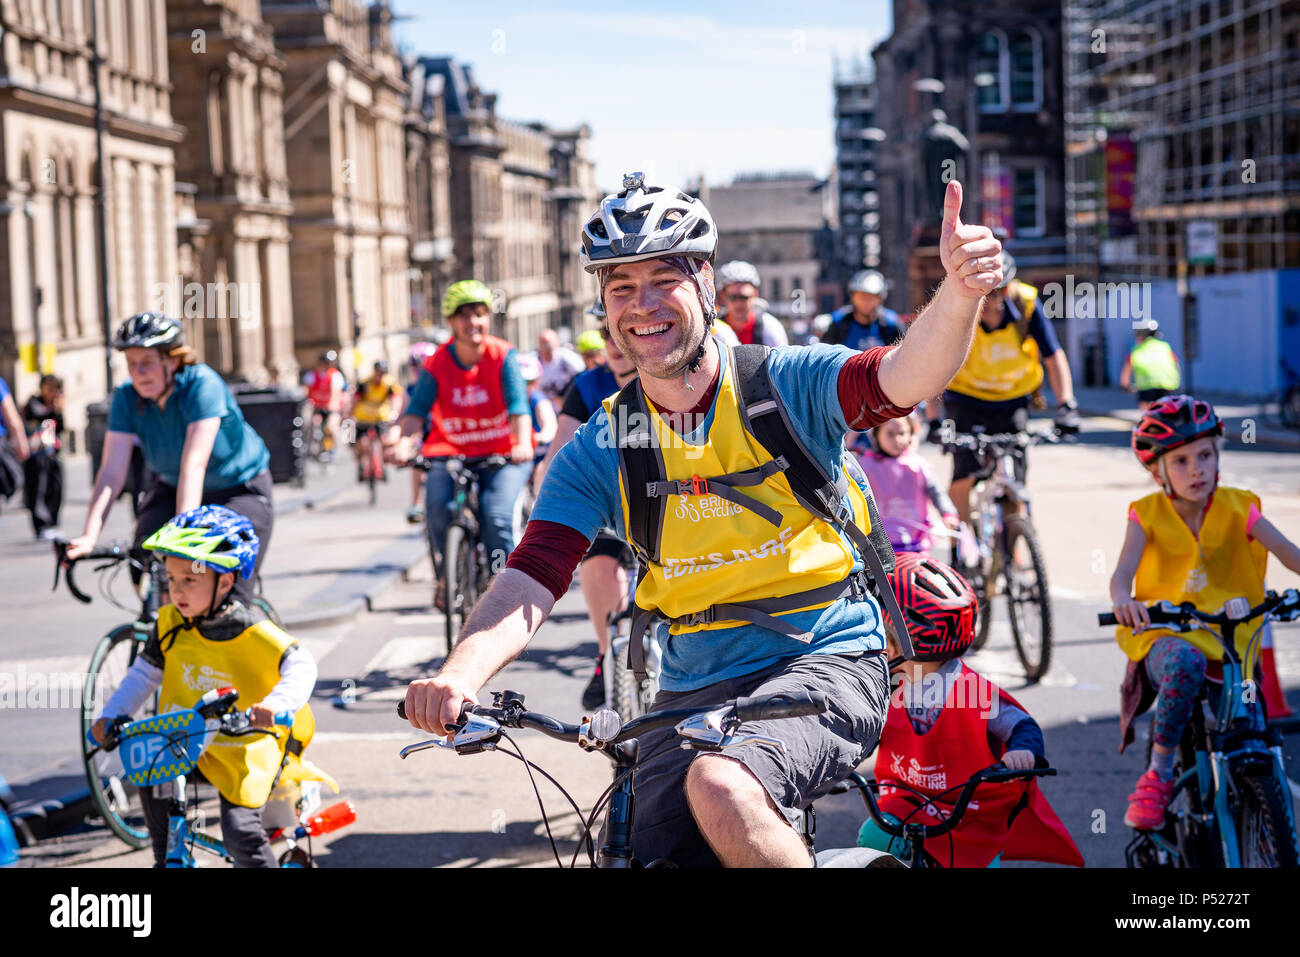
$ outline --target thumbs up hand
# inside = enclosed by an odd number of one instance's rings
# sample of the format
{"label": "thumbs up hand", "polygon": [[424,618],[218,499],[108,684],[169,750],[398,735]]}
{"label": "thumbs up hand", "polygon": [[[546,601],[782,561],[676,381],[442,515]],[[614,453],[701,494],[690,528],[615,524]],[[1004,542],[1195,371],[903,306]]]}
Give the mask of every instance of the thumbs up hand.
{"label": "thumbs up hand", "polygon": [[944,205],[944,213],[939,242],[940,259],[955,292],[964,298],[977,299],[994,290],[1003,279],[1000,255],[1002,246],[988,227],[965,224],[959,219],[964,190],[958,180],[948,182]]}

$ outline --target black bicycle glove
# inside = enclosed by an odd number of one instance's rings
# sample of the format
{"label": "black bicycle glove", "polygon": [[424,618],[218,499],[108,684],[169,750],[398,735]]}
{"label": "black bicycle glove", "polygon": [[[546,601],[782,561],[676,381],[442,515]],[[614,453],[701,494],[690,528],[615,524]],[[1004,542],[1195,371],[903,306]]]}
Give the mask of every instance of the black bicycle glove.
{"label": "black bicycle glove", "polygon": [[1080,418],[1076,401],[1072,401],[1059,404],[1055,416],[1055,427],[1063,435],[1074,435],[1080,431]]}

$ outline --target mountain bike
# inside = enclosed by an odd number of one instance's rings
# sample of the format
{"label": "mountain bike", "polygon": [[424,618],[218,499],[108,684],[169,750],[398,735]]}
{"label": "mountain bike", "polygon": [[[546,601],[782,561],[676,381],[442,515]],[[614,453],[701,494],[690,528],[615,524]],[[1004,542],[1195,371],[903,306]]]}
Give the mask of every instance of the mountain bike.
{"label": "mountain bike", "polygon": [[1015,648],[1030,683],[1040,680],[1050,669],[1053,637],[1053,618],[1045,562],[1031,521],[1030,496],[1023,480],[1027,450],[1030,446],[1061,441],[1055,433],[1026,433],[986,434],[977,427],[972,433],[950,433],[944,436],[943,447],[948,452],[964,449],[974,452],[981,464],[971,495],[971,528],[979,555],[975,564],[964,563],[955,543],[952,564],[968,579],[979,600],[977,631],[970,650],[975,651],[983,647],[990,633],[993,597],[1004,594]]}
{"label": "mountain bike", "polygon": [[[223,841],[205,832],[202,815],[192,820],[196,802],[189,799],[188,778],[202,754],[218,735],[233,737],[260,734],[279,736],[277,730],[252,727],[250,710],[235,710],[238,690],[228,687],[207,691],[193,709],[174,711],[134,721],[119,717],[108,724],[102,744],[87,731],[83,737],[89,750],[107,753],[118,751],[127,782],[135,788],[150,787],[155,798],[169,801],[167,848],[164,867],[191,868],[199,866],[192,853],[195,847],[234,863]],[[320,814],[313,813],[319,806],[319,788],[303,788],[303,796],[295,801],[295,819],[287,825],[266,827],[270,841],[286,840],[288,847],[278,859],[281,868],[312,868],[311,839],[355,822],[355,808],[351,801],[339,802]],[[288,730],[295,720],[292,711],[275,714],[273,724]],[[306,840],[306,848],[297,842]]]}
{"label": "mountain bike", "polygon": [[[77,559],[66,558],[67,540],[60,539],[53,541],[56,563],[52,590],[57,590],[61,573],[68,590],[78,601],[88,604],[93,599],[78,588],[74,575],[76,565],[82,561],[100,562],[95,570],[100,573],[99,588],[102,598],[127,611],[132,610],[114,598],[111,591],[113,581],[126,566],[141,572],[137,590],[140,606],[136,619],[115,627],[99,640],[88,665],[80,703],[81,753],[93,808],[112,832],[131,847],[145,848],[150,841],[135,789],[127,783],[118,755],[86,747],[86,734],[104,704],[111,698],[147,641],[151,627],[166,600],[165,565],[152,551],[142,563],[131,555],[129,545],[120,542],[97,548]],[[261,594],[260,577],[254,602],[278,627],[282,623],[274,608]],[[157,696],[156,692],[134,715],[143,718],[156,713]]]}
{"label": "mountain bike", "polygon": [[1281,368],[1285,383],[1278,393],[1275,402],[1277,408],[1276,417],[1278,421],[1285,428],[1300,429],[1300,375],[1282,358]]}
{"label": "mountain bike", "polygon": [[[1223,648],[1221,691],[1215,694],[1208,679],[1202,683],[1189,723],[1174,755],[1175,784],[1163,827],[1157,830],[1136,831],[1124,854],[1129,868],[1179,868],[1298,867],[1300,860],[1292,801],[1282,748],[1283,723],[1269,723],[1255,680],[1246,676],[1256,661],[1264,627],[1269,620],[1292,621],[1300,618],[1300,592],[1292,588],[1284,593],[1268,592],[1263,602],[1251,609],[1247,598],[1231,598],[1216,615],[1200,611],[1190,603],[1161,602],[1146,606],[1152,625],[1178,632],[1196,631],[1211,634]],[[1259,617],[1243,658],[1236,653],[1234,632]],[[1098,615],[1100,626],[1118,624],[1112,612]]]}
{"label": "mountain bike", "polygon": [[[875,793],[881,788],[879,782],[853,771],[848,778],[833,785],[829,793],[838,794],[854,789],[859,791],[870,816],[880,828],[900,842],[899,855],[913,868],[930,868],[946,866],[925,848],[926,841],[940,838],[948,834],[958,826],[981,784],[996,784],[1014,780],[1056,775],[1056,769],[1049,767],[1020,770],[1008,769],[999,763],[981,770],[964,782],[949,788],[940,795],[930,796],[893,780],[889,786],[904,790],[917,799],[917,809],[902,821],[884,815],[876,801]],[[939,824],[931,824],[911,820],[917,814],[943,818]],[[956,801],[950,806],[934,799],[959,791]],[[950,839],[948,867],[953,867]]]}
{"label": "mountain bike", "polygon": [[[602,707],[575,726],[545,714],[525,710],[523,694],[507,691],[493,693],[493,707],[465,704],[458,723],[448,728],[455,733],[450,743],[438,737],[401,748],[401,758],[426,749],[442,748],[466,755],[495,750],[520,760],[528,770],[557,865],[564,868],[533,773],[534,769],[558,788],[585,824],[568,867],[574,868],[584,849],[590,868],[676,867],[669,859],[643,862],[636,859],[630,843],[634,816],[634,772],[674,751],[665,752],[640,760],[637,734],[674,724],[684,748],[707,753],[721,753],[745,743],[759,741],[784,750],[782,742],[769,736],[739,733],[742,722],[820,714],[830,706],[826,694],[816,691],[737,698],[711,705],[649,713],[624,723],[616,711]],[[615,778],[585,818],[575,801],[554,778],[527,759],[506,729],[534,729],[552,738],[605,754],[615,766]],[[820,852],[816,858],[819,866],[850,867],[899,867],[902,862],[883,852],[865,848],[849,848]],[[597,854],[591,837],[602,809],[605,813],[605,839]],[[398,716],[405,719],[405,703],[398,704]],[[500,747],[503,739],[515,750]]]}
{"label": "mountain bike", "polygon": [[[480,500],[476,468],[484,466],[497,468],[509,464],[509,458],[499,455],[476,457],[454,456],[436,460],[443,462],[453,481],[452,494],[446,505],[451,517],[445,535],[442,557],[442,579],[438,578],[438,563],[435,556],[430,555],[435,571],[435,607],[440,607],[445,613],[446,650],[449,655],[464,624],[493,571],[486,548],[481,539],[479,519]],[[416,455],[411,462],[412,466],[428,472],[432,461]]]}

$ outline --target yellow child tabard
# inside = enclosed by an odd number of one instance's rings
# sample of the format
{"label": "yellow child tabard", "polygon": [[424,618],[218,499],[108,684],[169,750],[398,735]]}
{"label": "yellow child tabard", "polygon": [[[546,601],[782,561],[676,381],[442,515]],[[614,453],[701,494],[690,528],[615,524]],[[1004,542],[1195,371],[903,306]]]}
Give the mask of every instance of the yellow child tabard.
{"label": "yellow child tabard", "polygon": [[[1160,490],[1132,503],[1148,539],[1135,576],[1134,598],[1144,604],[1166,599],[1176,603],[1191,602],[1201,611],[1218,612],[1229,598],[1245,597],[1253,607],[1263,601],[1267,549],[1247,537],[1247,524],[1252,504],[1258,509],[1260,498],[1246,490],[1221,486],[1215,491],[1198,539],[1174,509],[1166,494]],[[1133,660],[1144,659],[1155,639],[1174,633],[1157,627],[1135,634],[1129,628],[1117,627],[1118,646]],[[1213,661],[1223,658],[1220,643],[1204,630],[1180,634]],[[1235,634],[1237,654],[1242,655],[1259,622],[1253,620],[1238,627]]]}
{"label": "yellow child tabard", "polygon": [[[635,594],[637,606],[673,618],[689,615],[718,604],[740,604],[804,592],[844,581],[851,571],[856,557],[836,529],[801,506],[795,499],[787,479],[778,471],[756,485],[744,487],[745,494],[780,514],[777,525],[753,511],[714,494],[669,495],[665,500],[659,563],[651,563]],[[771,462],[772,456],[743,428],[732,362],[728,361],[721,376],[713,421],[705,445],[690,445],[664,423],[647,397],[650,424],[668,481],[689,481],[694,477],[709,478],[753,469]],[[855,520],[865,531],[870,529],[865,498],[855,482],[847,483]],[[746,623],[721,619],[708,625],[672,625],[672,634],[733,627]],[[625,528],[629,519],[628,490],[620,473],[620,492]],[[827,600],[795,611],[827,606]],[[616,396],[603,403],[609,414]]]}
{"label": "yellow child tabard", "polygon": [[[158,712],[192,708],[208,690],[230,686],[240,691],[236,707],[244,709],[261,702],[278,682],[281,656],[294,644],[294,639],[266,619],[250,627],[232,639],[217,641],[204,638],[196,628],[179,628],[171,645],[164,642],[164,670]],[[276,728],[277,735],[257,734],[235,737],[217,735],[197,763],[207,780],[231,803],[246,807],[261,807],[266,801],[285,753],[288,729]],[[157,625],[159,635],[165,636],[183,620],[174,604],[160,609]],[[294,736],[300,740],[309,740],[314,721],[308,704],[295,714]]]}
{"label": "yellow child tabard", "polygon": [[[1032,335],[1022,335],[1015,322],[1010,322],[1003,328],[990,332],[977,320],[971,350],[965,362],[948,386],[950,391],[985,401],[1009,400],[1031,395],[1043,382],[1043,371],[1037,342]],[[1022,295],[1020,303],[1024,316],[1032,313],[1037,291],[1021,283]]]}

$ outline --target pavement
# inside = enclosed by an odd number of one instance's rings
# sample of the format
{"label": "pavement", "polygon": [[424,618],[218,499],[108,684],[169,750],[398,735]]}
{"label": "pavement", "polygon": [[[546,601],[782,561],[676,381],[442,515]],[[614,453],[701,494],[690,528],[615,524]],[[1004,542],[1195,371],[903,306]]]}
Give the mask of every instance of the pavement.
{"label": "pavement", "polygon": [[[1220,400],[1212,393],[1197,391],[1196,395],[1213,403],[1218,414],[1225,424],[1228,439],[1233,442],[1285,449],[1300,449],[1300,430],[1286,428],[1279,423],[1273,410],[1261,403],[1244,403],[1230,399]],[[1125,392],[1117,387],[1079,387],[1076,382],[1075,394],[1082,415],[1107,416],[1133,424],[1138,422],[1140,415],[1135,394]]]}

